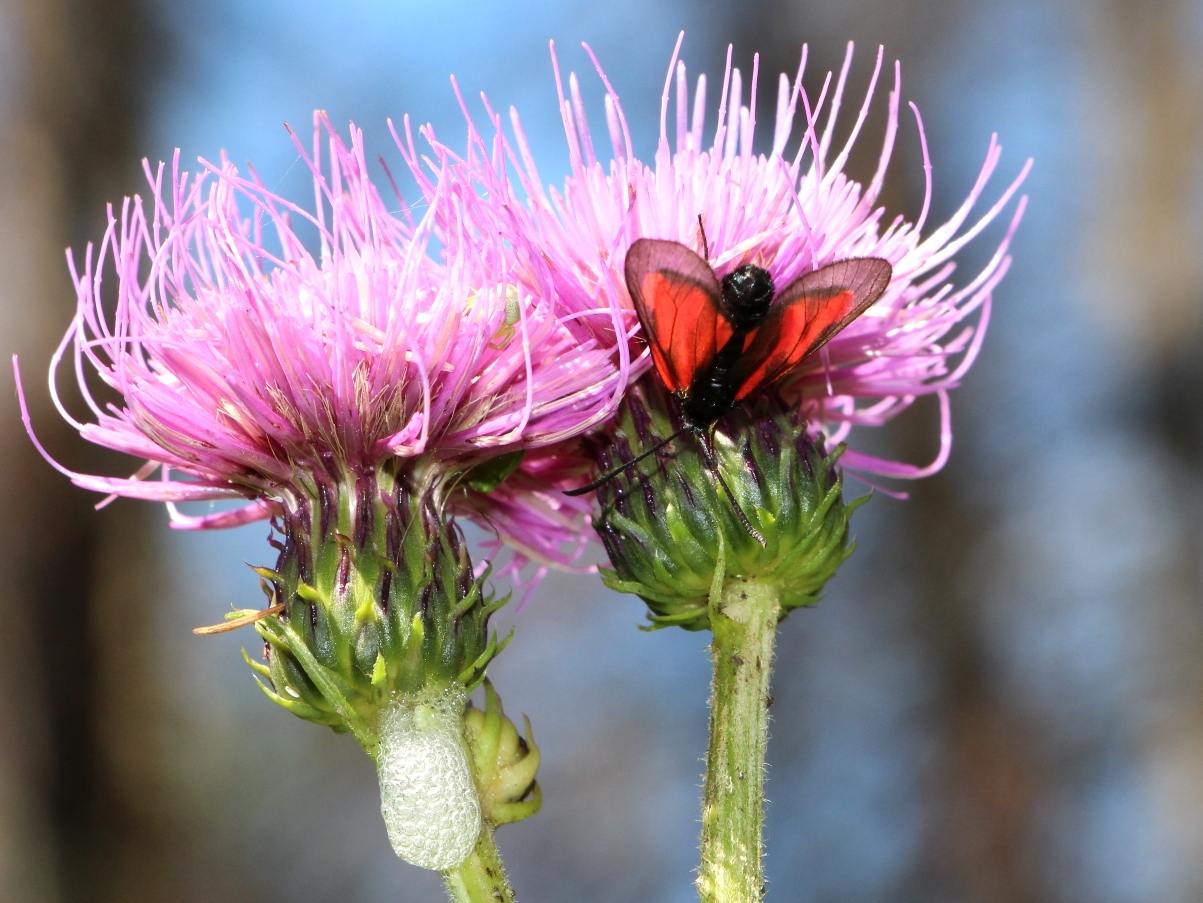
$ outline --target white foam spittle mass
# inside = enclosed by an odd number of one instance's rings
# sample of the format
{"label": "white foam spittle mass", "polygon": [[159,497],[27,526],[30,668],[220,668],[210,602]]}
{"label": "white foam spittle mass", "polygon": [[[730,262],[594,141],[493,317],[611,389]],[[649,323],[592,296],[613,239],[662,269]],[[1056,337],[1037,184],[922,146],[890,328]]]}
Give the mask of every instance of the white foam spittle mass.
{"label": "white foam spittle mass", "polygon": [[401,698],[385,709],[379,724],[380,742],[377,763],[381,797],[381,809],[391,844],[400,859],[424,868],[443,871],[459,866],[472,851],[482,827],[481,808],[463,738],[461,720],[466,697],[461,689],[452,687],[435,696],[417,700]]}

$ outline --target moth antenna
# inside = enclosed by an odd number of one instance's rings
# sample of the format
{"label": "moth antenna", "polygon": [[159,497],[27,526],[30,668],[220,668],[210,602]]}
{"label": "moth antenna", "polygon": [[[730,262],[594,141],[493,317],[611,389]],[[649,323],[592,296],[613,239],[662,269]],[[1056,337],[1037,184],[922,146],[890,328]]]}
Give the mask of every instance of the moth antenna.
{"label": "moth antenna", "polygon": [[753,527],[735,496],[722,475],[708,438],[704,433],[698,433],[698,439],[703,451],[708,466],[724,490],[732,504],[745,531],[764,548],[768,548],[763,536]]}
{"label": "moth antenna", "polygon": [[710,254],[706,235],[703,222],[702,214],[699,213],[698,218],[699,227],[704,253],[704,258],[709,265]]}
{"label": "moth antenna", "polygon": [[684,427],[658,443],[649,449],[643,452],[633,459],[585,486],[563,491],[564,496],[579,496],[594,490],[600,487],[613,478],[624,472],[677,438],[690,427]]}

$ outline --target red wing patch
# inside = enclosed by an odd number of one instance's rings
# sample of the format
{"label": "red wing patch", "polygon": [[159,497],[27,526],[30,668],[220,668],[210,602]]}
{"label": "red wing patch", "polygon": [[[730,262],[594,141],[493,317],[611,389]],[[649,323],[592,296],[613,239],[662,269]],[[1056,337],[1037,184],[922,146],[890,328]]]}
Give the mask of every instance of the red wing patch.
{"label": "red wing patch", "polygon": [[892,267],[887,261],[877,258],[857,258],[836,262],[801,277],[785,288],[775,301],[766,320],[748,338],[743,354],[732,369],[732,379],[736,387],[735,398],[738,402],[782,376],[823,345],[859,316],[883,294],[892,276]]}
{"label": "red wing patch", "polygon": [[688,390],[696,373],[709,364],[733,331],[721,308],[721,288],[711,268],[701,257],[683,245],[672,241],[641,239],[631,245],[625,260],[626,282],[652,353],[653,362],[660,377],[670,392],[684,392]]}

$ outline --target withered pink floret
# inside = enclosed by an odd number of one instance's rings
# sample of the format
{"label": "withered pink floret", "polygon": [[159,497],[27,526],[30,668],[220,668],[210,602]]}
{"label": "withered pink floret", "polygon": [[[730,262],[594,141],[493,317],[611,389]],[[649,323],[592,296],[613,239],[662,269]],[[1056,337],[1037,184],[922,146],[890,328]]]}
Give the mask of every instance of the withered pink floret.
{"label": "withered pink floret", "polygon": [[[366,472],[397,457],[433,473],[456,473],[497,455],[556,444],[608,419],[621,397],[629,373],[612,346],[624,323],[607,311],[580,310],[561,297],[538,246],[500,228],[506,211],[474,192],[472,179],[443,167],[428,184],[421,221],[391,214],[369,179],[361,133],[352,127],[349,147],[318,114],[312,153],[297,145],[312,173],[315,195],[313,210],[291,203],[223,161],[194,175],[179,171],[178,153],[170,171],[147,169],[151,195],[128,199],[114,212],[99,249],[87,248],[81,272],[69,257],[78,295],[77,313],[52,362],[50,384],[59,411],[88,440],[147,460],[129,479],[66,472],[77,485],[102,492],[171,503],[224,498],[252,499],[240,510],[193,518],[171,509],[178,528],[226,527],[272,515],[282,492],[304,491],[318,473],[333,479]],[[69,356],[92,417],[81,421],[70,414],[57,393],[57,367]],[[504,531],[510,521],[483,496],[463,505],[465,513]],[[101,405],[88,388],[94,373],[121,397],[115,405]],[[559,545],[558,535],[523,537],[532,550]]]}

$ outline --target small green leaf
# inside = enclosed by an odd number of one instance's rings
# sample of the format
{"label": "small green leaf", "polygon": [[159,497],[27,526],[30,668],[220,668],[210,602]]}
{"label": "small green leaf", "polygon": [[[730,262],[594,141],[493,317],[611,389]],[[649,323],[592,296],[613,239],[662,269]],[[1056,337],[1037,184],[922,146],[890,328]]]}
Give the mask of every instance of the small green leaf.
{"label": "small green leaf", "polygon": [[514,473],[520,465],[525,455],[525,450],[517,450],[491,459],[483,462],[470,469],[464,477],[465,484],[471,489],[484,493],[492,492],[506,479]]}

